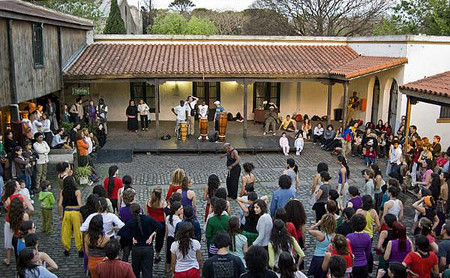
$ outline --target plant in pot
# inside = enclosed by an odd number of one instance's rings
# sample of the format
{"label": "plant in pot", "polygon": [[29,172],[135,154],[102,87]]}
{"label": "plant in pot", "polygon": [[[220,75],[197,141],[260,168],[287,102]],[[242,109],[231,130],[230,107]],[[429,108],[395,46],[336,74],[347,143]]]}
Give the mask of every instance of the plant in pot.
{"label": "plant in pot", "polygon": [[77,180],[78,180],[80,185],[87,185],[89,182],[89,177],[92,173],[92,169],[91,166],[84,166],[82,167],[78,167],[75,172],[75,176]]}

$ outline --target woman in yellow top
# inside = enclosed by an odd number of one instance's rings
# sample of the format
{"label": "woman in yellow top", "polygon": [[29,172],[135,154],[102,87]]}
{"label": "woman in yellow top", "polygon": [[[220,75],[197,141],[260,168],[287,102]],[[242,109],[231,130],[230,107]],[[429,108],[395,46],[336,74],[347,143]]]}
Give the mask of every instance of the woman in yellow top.
{"label": "woman in yellow top", "polygon": [[[374,232],[380,230],[380,223],[378,214],[374,208],[373,200],[371,196],[369,195],[364,195],[362,198],[363,202],[362,207],[355,212],[364,216],[366,220],[366,226],[363,231],[369,234],[372,239],[374,236]],[[375,227],[374,229],[373,225],[375,221]]]}
{"label": "woman in yellow top", "polygon": [[269,263],[269,267],[272,269],[278,269],[278,262],[280,254],[284,251],[289,252],[294,258],[294,254],[296,254],[300,257],[297,263],[297,268],[302,262],[305,255],[303,251],[299,245],[296,239],[289,235],[287,230],[286,225],[281,219],[276,219],[273,224],[270,241],[268,245]]}

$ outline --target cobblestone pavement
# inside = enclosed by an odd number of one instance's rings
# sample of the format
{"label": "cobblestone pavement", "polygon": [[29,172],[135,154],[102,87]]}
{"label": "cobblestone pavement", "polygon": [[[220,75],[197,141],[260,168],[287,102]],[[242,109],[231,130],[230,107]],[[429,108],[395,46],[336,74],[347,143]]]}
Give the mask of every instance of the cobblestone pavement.
{"label": "cobblestone pavement", "polygon": [[[208,176],[213,173],[217,174],[224,183],[227,172],[225,165],[225,158],[220,160],[219,155],[135,155],[132,163],[119,163],[120,176],[127,174],[132,176],[137,195],[138,202],[142,205],[149,196],[155,185],[163,185],[164,190],[167,191],[171,171],[177,168],[183,168],[192,179],[194,183],[193,188],[197,195],[199,211],[198,217],[202,225],[204,217],[204,203],[201,198]],[[311,144],[307,144],[305,149],[301,156],[292,155],[300,169],[300,187],[297,193],[304,204],[308,218],[307,226],[314,221],[314,214],[311,209],[311,191],[312,181],[318,162],[325,162],[329,164],[332,177],[332,184],[337,184],[337,177],[338,169],[335,157]],[[61,226],[55,209],[54,214],[54,226],[56,233],[50,236],[42,234],[39,228],[41,224],[41,215],[37,197],[35,197],[35,214],[32,219],[37,222],[37,231],[40,241],[40,251],[47,252],[56,262],[59,266],[59,270],[55,273],[60,277],[84,277],[83,260],[77,257],[73,243],[70,257],[64,257],[60,237],[60,230]],[[265,195],[271,196],[272,192],[278,188],[277,181],[285,166],[286,157],[280,153],[278,154],[261,154],[255,155],[241,154],[242,161],[241,166],[245,162],[253,162],[256,168],[255,173],[257,178],[256,191],[260,196]],[[350,158],[349,162],[351,173],[349,184],[361,187],[364,183],[361,172],[365,167],[363,161],[357,158]],[[306,266],[308,266],[314,249],[314,240],[307,235],[306,240]],[[10,267],[0,266],[1,277],[14,277],[14,258]],[[164,277],[164,260],[154,267],[155,277]],[[97,168],[103,180],[107,174],[107,170],[110,164],[98,164]],[[92,191],[92,187],[82,188],[83,202]],[[232,201],[233,215],[238,214],[237,204]],[[3,233],[0,233],[0,246],[3,250]],[[407,226],[411,226],[411,217],[406,217]],[[407,216],[412,216],[411,208],[405,212]],[[53,193],[58,196],[58,190],[56,185]],[[4,213],[0,219],[3,228]],[[206,247],[204,247],[204,258],[206,258]],[[50,180],[54,181],[55,177],[50,175]],[[4,259],[4,251],[0,257]],[[380,162],[384,167],[384,162]]]}

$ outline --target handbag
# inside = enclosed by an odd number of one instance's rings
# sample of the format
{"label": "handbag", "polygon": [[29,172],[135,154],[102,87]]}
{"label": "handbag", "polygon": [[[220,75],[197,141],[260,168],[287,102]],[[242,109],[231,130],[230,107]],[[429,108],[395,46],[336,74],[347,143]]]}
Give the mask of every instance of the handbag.
{"label": "handbag", "polygon": [[190,116],[195,117],[197,116],[197,109],[196,111],[195,106],[193,109],[190,103],[188,103],[189,106],[191,110],[190,111]]}

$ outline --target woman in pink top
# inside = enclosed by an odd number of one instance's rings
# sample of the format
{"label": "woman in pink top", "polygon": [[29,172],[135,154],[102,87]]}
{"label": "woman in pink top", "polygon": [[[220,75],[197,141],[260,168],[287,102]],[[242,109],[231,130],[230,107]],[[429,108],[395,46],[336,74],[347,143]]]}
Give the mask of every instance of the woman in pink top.
{"label": "woman in pink top", "polygon": [[422,161],[422,168],[426,169],[422,176],[422,180],[421,182],[417,182],[417,184],[420,184],[427,188],[429,188],[432,182],[433,166],[432,160],[430,159],[426,159]]}

